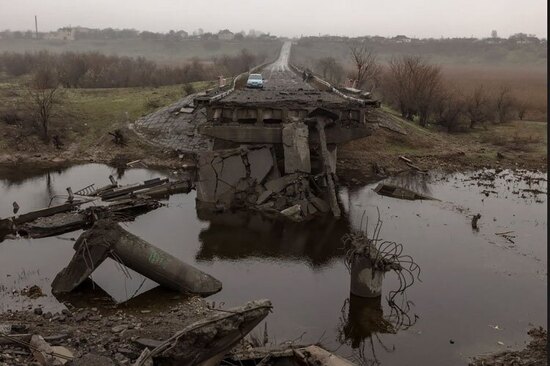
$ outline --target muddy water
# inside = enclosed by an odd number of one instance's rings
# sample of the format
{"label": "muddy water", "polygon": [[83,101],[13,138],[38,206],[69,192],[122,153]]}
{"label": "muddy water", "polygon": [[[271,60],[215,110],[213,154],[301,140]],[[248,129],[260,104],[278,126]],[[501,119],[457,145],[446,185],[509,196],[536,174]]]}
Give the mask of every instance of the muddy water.
{"label": "muddy water", "polygon": [[[274,344],[296,339],[304,343],[321,341],[327,348],[345,356],[375,360],[385,365],[438,364],[466,364],[468,356],[513,347],[522,347],[527,339],[526,332],[532,325],[546,325],[547,285],[546,195],[523,190],[535,189],[546,192],[546,180],[530,186],[524,178],[504,172],[494,180],[472,179],[473,174],[406,176],[391,181],[439,199],[430,201],[405,201],[377,195],[372,189],[376,184],[341,191],[341,200],[348,214],[341,221],[323,220],[303,225],[275,223],[247,215],[200,215],[195,211],[195,194],[172,196],[163,207],[124,225],[128,230],[222,280],[224,289],[207,300],[228,306],[237,305],[254,298],[270,298],[275,310],[267,319],[269,335]],[[371,231],[379,212],[382,223],[381,238],[404,244],[404,253],[412,256],[422,269],[420,277],[405,294],[411,302],[407,315],[415,324],[394,334],[389,333],[396,320],[385,299],[389,291],[397,287],[397,277],[390,273],[384,279],[382,300],[378,303],[349,296],[349,274],[343,262],[342,235],[368,221]],[[0,310],[33,308],[39,304],[52,311],[64,306],[49,293],[49,285],[54,276],[71,259],[73,241],[81,232],[73,232],[56,238],[7,240],[0,244]],[[103,165],[85,165],[35,176],[19,171],[8,172],[0,182],[0,217],[11,215],[13,201],[17,201],[23,212],[47,205],[51,196],[65,194],[67,185],[76,190],[91,183],[106,184],[108,174],[118,175],[123,184],[165,175],[162,171],[133,169],[122,172]],[[129,303],[154,309],[177,301],[174,293],[153,289],[156,284],[131,271],[128,276],[112,262],[107,261],[94,273],[95,291],[69,300],[75,304],[110,304],[110,296],[119,302],[135,296]],[[31,301],[18,293],[23,287],[38,284],[48,295]],[[479,232],[472,230],[469,215],[480,213]],[[511,231],[513,243],[496,234]]]}

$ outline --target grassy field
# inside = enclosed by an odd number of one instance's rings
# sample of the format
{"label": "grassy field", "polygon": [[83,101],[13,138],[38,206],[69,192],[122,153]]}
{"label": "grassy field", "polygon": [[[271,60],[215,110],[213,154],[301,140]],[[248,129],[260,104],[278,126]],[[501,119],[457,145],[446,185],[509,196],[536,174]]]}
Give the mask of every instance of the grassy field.
{"label": "grassy field", "polygon": [[[367,47],[376,53],[382,62],[386,62],[394,56],[409,55],[416,55],[424,57],[433,63],[444,65],[521,65],[535,65],[541,67],[546,67],[547,59],[547,50],[545,45],[495,45],[466,42],[439,41],[435,42],[400,44],[396,43],[367,43]],[[325,57],[333,57],[346,65],[351,65],[350,53],[349,49],[350,43],[330,40],[300,40],[294,44],[291,59],[298,64],[306,65],[314,60]]]}
{"label": "grassy field", "polygon": [[546,67],[534,66],[524,66],[520,65],[510,66],[470,65],[444,65],[442,68],[443,75],[446,81],[451,85],[455,86],[464,93],[467,94],[481,84],[486,88],[489,93],[496,93],[500,87],[505,86],[510,87],[515,98],[520,102],[526,104],[527,110],[524,120],[539,121],[547,121],[547,72]]}
{"label": "grassy field", "polygon": [[[183,85],[177,85],[154,88],[70,89],[60,90],[62,102],[57,107],[50,124],[50,136],[59,135],[64,145],[63,151],[56,151],[51,143],[45,144],[35,126],[30,112],[27,93],[23,85],[25,79],[4,79],[0,84],[0,122],[0,156],[32,156],[37,153],[60,155],[67,159],[76,158],[101,158],[121,153],[135,155],[153,152],[151,147],[139,141],[127,128],[128,123],[161,107],[172,103],[186,95]],[[128,140],[127,146],[123,148],[114,145],[110,133],[116,129],[122,129]],[[15,123],[6,123],[5,117],[15,112],[22,119]],[[201,90],[210,86],[210,81],[193,83],[194,90]]]}
{"label": "grassy field", "polygon": [[423,169],[440,169],[453,171],[472,170],[486,167],[499,168],[521,168],[547,170],[547,123],[540,122],[515,121],[508,123],[495,125],[491,124],[477,128],[466,133],[449,134],[435,127],[424,128],[415,123],[401,119],[398,113],[386,107],[382,107],[383,114],[406,131],[406,136],[380,127],[373,136],[353,141],[339,148],[339,168],[363,177],[371,175],[374,163],[394,172],[409,168],[398,157],[403,155],[413,160],[414,164]]}
{"label": "grassy field", "polygon": [[63,52],[67,51],[78,52],[96,51],[104,54],[135,57],[144,57],[162,64],[179,65],[187,62],[195,57],[203,60],[207,60],[215,56],[228,55],[234,55],[245,49],[258,54],[265,53],[268,57],[275,58],[279,51],[282,42],[274,40],[258,40],[248,39],[229,41],[223,41],[213,40],[209,41],[193,40],[187,40],[175,42],[161,41],[145,41],[140,39],[98,40],[59,41],[47,40],[32,40],[0,39],[0,51],[7,52],[21,52],[46,50],[52,52]]}

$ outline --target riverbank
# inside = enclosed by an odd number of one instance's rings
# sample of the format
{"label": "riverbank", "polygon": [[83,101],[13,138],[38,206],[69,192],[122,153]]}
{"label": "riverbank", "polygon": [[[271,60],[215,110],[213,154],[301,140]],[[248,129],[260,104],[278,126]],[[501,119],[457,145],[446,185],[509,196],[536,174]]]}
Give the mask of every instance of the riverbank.
{"label": "riverbank", "polygon": [[493,354],[476,357],[470,364],[470,366],[489,366],[510,365],[525,366],[538,365],[543,366],[548,364],[547,362],[548,342],[547,331],[541,327],[532,329],[527,333],[531,336],[531,340],[524,349],[516,351],[509,350]]}
{"label": "riverbank", "polygon": [[484,168],[497,169],[522,169],[547,172],[547,122],[514,121],[506,124],[483,126],[467,132],[450,134],[433,127],[424,128],[401,118],[393,111],[383,107],[378,116],[382,126],[372,136],[354,141],[340,147],[338,153],[338,165],[339,177],[345,182],[363,182],[386,176],[391,176],[406,170],[440,170],[446,172],[471,171]]}

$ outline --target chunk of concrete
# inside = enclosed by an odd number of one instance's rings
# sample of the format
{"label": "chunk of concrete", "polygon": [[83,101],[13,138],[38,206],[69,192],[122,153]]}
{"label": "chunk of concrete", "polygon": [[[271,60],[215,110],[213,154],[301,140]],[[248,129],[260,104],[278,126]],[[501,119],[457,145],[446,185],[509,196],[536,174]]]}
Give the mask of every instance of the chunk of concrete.
{"label": "chunk of concrete", "polygon": [[325,201],[320,198],[314,196],[314,197],[311,198],[311,204],[319,211],[323,213],[326,213],[330,211],[330,207],[329,206]]}
{"label": "chunk of concrete", "polygon": [[293,174],[286,175],[276,179],[271,180],[265,183],[265,187],[267,190],[271,190],[272,192],[277,193],[281,192],[288,185],[295,181],[299,176],[299,175],[295,173]]}
{"label": "chunk of concrete", "polygon": [[266,147],[263,147],[258,149],[250,149],[247,154],[247,157],[250,168],[250,177],[255,179],[259,184],[263,183],[266,177],[273,167],[274,163],[273,155],[270,148]]}
{"label": "chunk of concrete", "polygon": [[271,190],[266,190],[259,196],[257,201],[256,204],[259,205],[263,204],[273,193]]}
{"label": "chunk of concrete", "polygon": [[298,172],[311,173],[311,165],[309,145],[309,134],[308,127],[303,123],[299,122],[297,123],[289,123],[284,126],[282,132],[282,136],[284,152],[284,157],[285,173],[289,174],[291,173]]}
{"label": "chunk of concrete", "polygon": [[213,152],[206,152],[199,155],[199,162],[198,181],[196,185],[197,191],[197,200],[207,203],[220,203],[227,207],[232,205],[237,191],[245,191],[252,187],[255,183],[262,183],[266,178],[274,166],[274,161],[272,152],[270,147],[265,146],[252,148],[224,150]]}
{"label": "chunk of concrete", "polygon": [[296,221],[301,221],[302,217],[301,212],[302,212],[300,204],[296,204],[281,211],[280,213],[290,219]]}

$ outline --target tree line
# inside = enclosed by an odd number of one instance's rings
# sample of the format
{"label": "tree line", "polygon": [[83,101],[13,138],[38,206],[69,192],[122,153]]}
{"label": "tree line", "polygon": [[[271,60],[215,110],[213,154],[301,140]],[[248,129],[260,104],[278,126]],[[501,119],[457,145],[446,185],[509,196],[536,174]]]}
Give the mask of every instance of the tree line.
{"label": "tree line", "polygon": [[340,85],[347,79],[347,85],[373,93],[385,103],[399,111],[403,118],[417,122],[421,125],[436,124],[443,126],[450,132],[472,128],[488,122],[503,123],[515,118],[524,119],[527,107],[514,96],[512,88],[504,85],[497,90],[489,90],[480,83],[472,92],[464,92],[445,82],[440,66],[432,64],[420,56],[406,55],[391,58],[388,63],[380,63],[375,52],[363,45],[352,45],[349,50],[349,57],[354,69],[347,69],[332,57],[320,58],[315,64],[315,71],[323,78],[336,85]]}
{"label": "tree line", "polygon": [[95,52],[78,53],[68,52],[57,54],[42,51],[34,53],[0,53],[0,69],[10,76],[21,76],[27,74],[32,74],[45,69],[49,70],[55,77],[54,81],[64,88],[107,88],[157,86],[180,84],[198,81],[215,79],[218,74],[228,76],[246,71],[254,65],[263,62],[265,55],[253,54],[244,48],[238,55],[225,55],[204,62],[198,59],[193,59],[189,62],[180,66],[161,65],[141,57],[133,58],[129,57],[111,56]]}
{"label": "tree line", "polygon": [[[59,54],[54,54],[44,51],[33,53],[0,53],[0,71],[14,77],[26,77],[22,80],[27,80],[24,90],[25,96],[23,108],[18,109],[13,107],[0,111],[0,119],[9,124],[16,124],[29,119],[35,131],[41,134],[45,142],[50,142],[50,122],[63,102],[63,88],[109,88],[132,87],[154,87],[163,85],[184,84],[184,90],[188,95],[194,92],[191,82],[197,81],[214,80],[218,75],[233,76],[246,71],[265,60],[266,56],[254,54],[245,49],[236,55],[224,55],[205,62],[195,59],[182,66],[161,66],[142,57],[136,58],[109,56],[95,52],[79,53],[68,52]],[[54,144],[60,145],[58,136],[53,136]]]}

